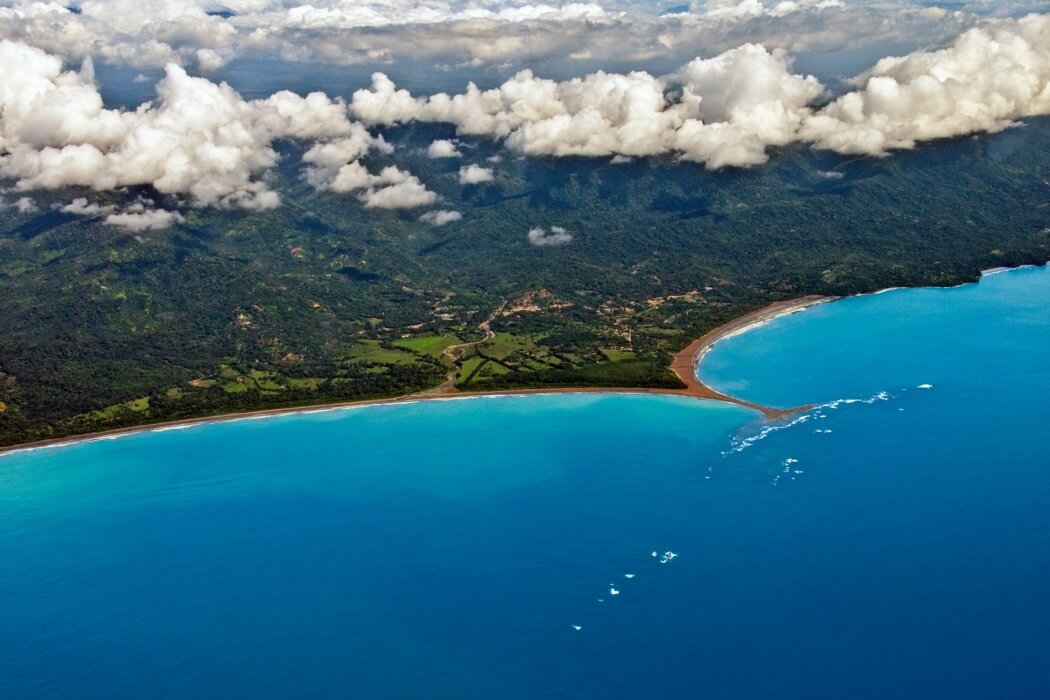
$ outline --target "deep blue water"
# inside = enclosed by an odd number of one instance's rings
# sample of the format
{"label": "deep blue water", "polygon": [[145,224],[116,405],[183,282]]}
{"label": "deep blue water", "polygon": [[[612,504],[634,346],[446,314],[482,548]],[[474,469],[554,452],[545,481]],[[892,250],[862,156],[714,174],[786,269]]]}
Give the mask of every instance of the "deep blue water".
{"label": "deep blue water", "polygon": [[[749,398],[782,405],[828,403],[770,431],[749,411],[721,404],[645,396],[508,397],[377,407],[210,425],[0,456],[0,698],[336,697],[341,698],[1047,698],[1050,694],[1050,456],[1045,439],[1050,416],[1050,270],[1026,268],[951,290],[899,291],[824,305],[724,341],[711,352],[702,372],[710,382]],[[664,564],[650,555],[670,550],[680,555]]]}

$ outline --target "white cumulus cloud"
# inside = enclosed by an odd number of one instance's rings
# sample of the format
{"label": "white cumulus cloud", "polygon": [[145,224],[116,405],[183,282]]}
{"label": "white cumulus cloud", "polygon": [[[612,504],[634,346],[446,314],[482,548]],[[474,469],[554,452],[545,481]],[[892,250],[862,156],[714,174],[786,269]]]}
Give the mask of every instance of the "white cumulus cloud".
{"label": "white cumulus cloud", "polygon": [[1023,117],[1050,113],[1050,15],[1030,15],[1018,20],[995,20],[961,34],[948,48],[881,59],[870,72],[854,80],[855,88],[822,107],[817,106],[828,92],[815,77],[795,72],[790,58],[782,51],[748,43],[710,58],[698,58],[662,78],[643,72],[619,74],[600,71],[562,82],[538,77],[524,70],[494,89],[481,90],[472,83],[462,93],[413,96],[381,73],[374,74],[371,87],[354,92],[350,110],[366,123],[386,125],[416,121],[444,122],[455,125],[460,134],[489,136],[504,140],[508,146],[529,155],[633,157],[672,154],[713,167],[754,165],[766,161],[769,148],[803,141],[843,153],[881,154],[892,148],[909,148],[919,141],[1007,128]]}
{"label": "white cumulus cloud", "polygon": [[37,212],[38,208],[37,204],[29,197],[20,197],[14,204],[17,211],[24,214]]}
{"label": "white cumulus cloud", "polygon": [[462,155],[457,148],[456,144],[450,140],[442,139],[432,141],[427,150],[427,156],[432,159],[449,158],[458,158]]}
{"label": "white cumulus cloud", "polygon": [[262,209],[277,206],[280,199],[259,176],[278,160],[272,144],[277,139],[360,139],[374,145],[349,121],[345,105],[318,92],[302,97],[290,92],[279,92],[264,100],[245,101],[231,87],[188,75],[181,67],[171,64],[157,87],[158,100],[132,111],[105,108],[94,81],[90,61],[79,72],[63,71],[61,59],[20,43],[2,41],[0,51],[0,133],[0,175],[15,179],[19,189],[52,188],[79,185],[102,190],[131,185],[151,185],[160,192],[187,194],[198,204]]}
{"label": "white cumulus cloud", "polygon": [[[378,124],[393,124],[417,120],[453,123],[462,134],[487,135],[505,139],[508,146],[530,155],[579,156],[647,156],[673,152],[713,167],[763,163],[767,146],[788,144],[809,112],[808,104],[824,90],[815,77],[792,74],[790,62],[783,53],[748,44],[710,59],[696,59],[672,75],[660,79],[644,72],[618,74],[601,72],[561,82],[536,77],[531,71],[522,71],[495,89],[482,91],[471,83],[463,93],[416,97],[396,87],[384,74],[375,74],[371,88],[354,92],[350,109],[363,121]],[[462,170],[461,181],[470,176]],[[677,97],[667,98],[676,88]]]}
{"label": "white cumulus cloud", "polygon": [[176,223],[180,223],[185,220],[178,212],[156,209],[152,210],[139,206],[133,206],[127,211],[108,215],[104,220],[103,224],[119,227],[129,231],[140,232],[150,230],[158,230],[165,229]]}
{"label": "white cumulus cloud", "polygon": [[338,185],[334,185],[342,169],[349,164],[353,163],[373,149],[382,153],[390,153],[393,149],[381,136],[375,137],[357,123],[352,123],[350,127],[349,135],[337,140],[315,144],[303,156],[303,162],[309,164],[305,171],[306,180],[315,187],[322,189],[333,189],[337,191],[349,191],[356,188],[345,184],[352,175],[344,172],[344,182]]}
{"label": "white cumulus cloud", "polygon": [[557,246],[568,244],[573,240],[573,236],[563,228],[558,226],[551,226],[549,232],[542,227],[535,227],[529,230],[526,238],[531,245],[540,247]]}
{"label": "white cumulus cloud", "polygon": [[[0,176],[13,180],[18,191],[83,185],[100,191],[147,184],[162,193],[184,195],[190,204],[266,209],[281,203],[266,176],[279,160],[274,143],[286,138],[305,142],[303,178],[317,189],[355,193],[368,208],[409,208],[431,205],[439,199],[417,177],[392,165],[374,174],[362,162],[371,152],[390,154],[393,148],[367,127],[420,121],[452,124],[460,134],[493,138],[526,155],[628,158],[669,155],[713,168],[762,164],[772,148],[800,142],[842,153],[879,155],[927,140],[1005,129],[1030,116],[1050,114],[1050,14],[984,20],[936,50],[923,50],[881,60],[836,97],[812,76],[798,71],[785,51],[749,42],[709,57],[693,59],[669,74],[594,72],[564,81],[539,77],[526,69],[488,91],[471,84],[458,94],[412,95],[378,72],[369,86],[354,93],[350,105],[319,92],[303,96],[284,90],[264,99],[247,100],[226,84],[195,76],[171,62],[156,87],[157,98],[133,110],[107,108],[95,83],[91,61],[69,71],[60,57],[18,41],[0,41]],[[188,4],[184,13],[165,5],[150,21],[192,43],[188,17],[207,35],[213,19],[200,19],[191,0],[178,0]],[[832,12],[831,7],[795,0],[800,10],[761,2],[759,18],[780,14],[782,20],[815,11]],[[13,11],[51,19],[66,10],[33,8],[24,2],[0,10],[0,30]],[[462,185],[492,181],[493,170],[471,163],[458,171]],[[141,12],[140,4],[119,0],[128,15],[114,24],[131,33]],[[427,149],[430,156],[459,153],[454,141],[438,139]],[[107,12],[97,0],[83,5],[85,18]],[[746,5],[722,3],[707,9],[715,13]],[[250,14],[255,0],[239,0]],[[429,5],[439,25],[442,10]],[[465,4],[454,12],[472,13]]]}
{"label": "white cumulus cloud", "polygon": [[482,183],[494,181],[494,173],[492,169],[483,167],[476,164],[471,164],[460,168],[458,175],[459,183],[465,185],[481,184]]}
{"label": "white cumulus cloud", "polygon": [[420,221],[427,223],[433,226],[438,227],[463,219],[461,212],[456,211],[444,210],[435,210],[424,213],[420,218]]}
{"label": "white cumulus cloud", "polygon": [[73,200],[64,206],[60,207],[60,211],[85,216],[93,216],[98,214],[107,209],[109,207],[104,207],[96,203],[89,203],[86,198],[80,197]]}
{"label": "white cumulus cloud", "polygon": [[844,153],[881,154],[891,149],[912,148],[916,142],[1007,128],[1023,117],[1050,113],[1050,15],[1031,15],[1019,20],[968,30],[946,49],[881,59],[867,75],[860,77],[861,88],[844,95],[807,120],[800,137],[820,147]]}
{"label": "white cumulus cloud", "polygon": [[273,208],[281,201],[262,176],[278,161],[272,142],[282,138],[315,141],[303,156],[306,180],[316,188],[344,192],[363,189],[365,206],[388,208],[423,206],[437,200],[416,178],[393,167],[373,176],[357,160],[369,152],[392,153],[391,146],[348,117],[346,104],[317,92],[304,97],[283,90],[263,100],[245,100],[228,85],[189,75],[173,63],[157,86],[158,100],[133,111],[106,109],[94,81],[90,61],[79,72],[63,71],[61,60],[33,47],[6,41],[0,43],[0,73],[7,76],[0,86],[0,173],[15,180],[19,189],[55,188],[80,185],[104,191],[130,185],[150,185],[163,193],[188,194],[197,205],[236,206],[251,209]]}
{"label": "white cumulus cloud", "polygon": [[411,177],[402,182],[378,189],[369,189],[361,198],[367,208],[395,209],[414,208],[430,205],[437,201],[437,195],[429,190],[415,177]]}
{"label": "white cumulus cloud", "polygon": [[359,197],[366,207],[388,209],[413,208],[430,205],[437,201],[437,195],[427,189],[418,178],[394,166],[388,166],[376,174],[371,174],[360,162],[352,162],[340,168],[334,179],[327,187],[333,191],[346,192],[365,190]]}

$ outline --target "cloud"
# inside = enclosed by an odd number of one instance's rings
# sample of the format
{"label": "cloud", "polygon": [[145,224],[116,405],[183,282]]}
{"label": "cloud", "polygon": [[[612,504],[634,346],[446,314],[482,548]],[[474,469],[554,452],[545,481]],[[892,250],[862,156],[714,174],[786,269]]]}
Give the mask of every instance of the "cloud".
{"label": "cloud", "polygon": [[427,223],[433,226],[438,227],[460,220],[463,218],[461,213],[457,211],[441,210],[428,211],[420,217],[420,221]]}
{"label": "cloud", "polygon": [[13,204],[19,213],[27,214],[38,211],[38,207],[32,199],[28,197],[21,197]]}
{"label": "cloud", "polygon": [[1031,15],[1020,20],[969,30],[946,49],[881,59],[870,72],[857,81],[863,87],[842,96],[806,121],[799,137],[819,147],[843,153],[881,154],[891,149],[912,148],[918,142],[985,131],[996,132],[1015,124],[1018,118],[1050,113],[1050,15]]}
{"label": "cloud", "polygon": [[[471,83],[463,93],[414,97],[381,74],[374,75],[371,88],[356,91],[350,108],[359,119],[376,124],[394,124],[417,120],[453,123],[462,134],[494,136],[505,140],[508,146],[530,155],[577,156],[649,156],[673,152],[715,168],[727,165],[749,165],[764,162],[766,146],[788,144],[808,113],[807,104],[821,95],[823,88],[814,77],[793,74],[787,56],[749,43],[710,59],[696,59],[664,79],[642,72],[622,74],[599,72],[561,82],[536,77],[531,71],[522,71],[498,87],[484,92]],[[468,181],[475,171],[461,173],[461,182]]]}
{"label": "cloud", "polygon": [[797,131],[810,112],[808,105],[823,93],[824,88],[816,78],[792,73],[790,62],[782,52],[771,52],[761,46],[747,44],[710,59],[697,59],[684,66],[675,77],[682,86],[680,110],[684,117],[674,139],[674,147],[685,159],[704,163],[713,168],[729,165],[749,165],[764,162],[768,146],[782,146],[794,140]]}
{"label": "cloud", "polygon": [[94,216],[109,208],[100,205],[96,203],[89,203],[85,197],[73,199],[70,203],[60,207],[60,211],[85,216]]}
{"label": "cloud", "polygon": [[387,152],[390,146],[348,119],[346,104],[317,92],[303,97],[284,90],[262,100],[245,100],[226,84],[190,76],[181,67],[171,64],[156,88],[158,99],[133,111],[106,109],[95,85],[90,61],[79,72],[63,71],[61,59],[24,44],[0,41],[0,73],[5,75],[0,94],[0,175],[15,179],[19,190],[84,186],[105,190],[132,185],[150,185],[163,193],[188,194],[196,204],[264,209],[279,205],[279,196],[268,188],[262,175],[278,161],[272,143],[278,139],[327,140],[309,150],[307,178],[316,185],[329,176],[335,160],[355,158],[371,149]]}
{"label": "cloud", "polygon": [[492,169],[483,167],[475,164],[471,164],[460,168],[458,173],[459,183],[462,185],[471,185],[494,181],[494,173]]}
{"label": "cloud", "polygon": [[[394,166],[372,174],[361,161],[372,152],[390,154],[393,148],[367,127],[420,121],[452,124],[460,134],[493,138],[526,155],[629,158],[668,155],[714,168],[764,163],[771,148],[800,142],[847,154],[879,155],[929,140],[1008,128],[1025,117],[1050,113],[1050,14],[982,21],[939,49],[884,58],[836,98],[814,77],[796,70],[787,52],[749,42],[710,57],[692,59],[670,74],[594,72],[559,82],[522,70],[493,89],[482,90],[471,82],[462,93],[414,96],[380,72],[347,103],[318,92],[302,96],[284,90],[264,99],[246,100],[227,84],[193,76],[171,63],[156,87],[157,99],[132,110],[106,108],[95,82],[91,60],[78,71],[64,70],[62,58],[19,42],[0,40],[0,177],[13,179],[17,190],[82,186],[103,190],[147,184],[162,193],[183,195],[194,205],[264,209],[280,205],[279,195],[268,187],[268,172],[278,161],[274,143],[285,138],[305,142],[303,178],[317,189],[356,193],[368,208],[426,207],[439,199],[418,178]],[[472,163],[458,172],[463,185],[493,180],[493,170]],[[833,10],[801,2],[798,10],[762,3],[761,17]],[[157,13],[155,22],[174,22],[166,31],[184,31],[186,15],[168,7]],[[138,6],[127,0],[129,18],[113,20],[131,32]],[[457,151],[453,141],[433,142],[427,152]],[[85,17],[104,11],[101,4],[84,3]],[[731,7],[723,2],[706,10],[716,14]],[[26,2],[4,11],[29,12]],[[59,10],[35,8],[47,18]],[[443,9],[427,5],[439,18]]]}
{"label": "cloud", "polygon": [[140,232],[150,230],[158,230],[165,229],[176,223],[182,223],[185,219],[177,212],[162,210],[152,210],[139,206],[132,206],[128,211],[108,215],[104,220],[104,224],[119,227],[129,231]]}
{"label": "cloud", "polygon": [[552,226],[549,233],[542,227],[535,227],[529,230],[527,236],[527,240],[531,245],[541,247],[566,245],[573,240],[573,236],[563,228],[558,226]]}
{"label": "cloud", "polygon": [[366,207],[371,208],[394,209],[413,208],[431,205],[437,201],[437,195],[427,189],[418,179],[413,176],[402,182],[378,189],[370,189],[361,197]]}
{"label": "cloud", "polygon": [[389,166],[383,169],[377,174],[370,173],[360,162],[353,161],[338,168],[329,180],[317,184],[320,188],[338,192],[350,192],[365,190],[359,197],[366,207],[387,209],[412,208],[429,205],[437,201],[437,195],[426,188],[418,178],[395,166]]}
{"label": "cloud", "polygon": [[561,82],[542,78],[523,70],[496,88],[482,91],[471,82],[463,93],[417,97],[398,87],[380,72],[373,76],[372,87],[353,93],[351,112],[367,123],[387,125],[415,121],[452,123],[461,134],[489,136],[504,140],[509,147],[529,155],[637,157],[670,154],[714,168],[763,164],[769,148],[803,141],[843,153],[880,154],[894,148],[909,148],[919,141],[1006,128],[1022,117],[1050,113],[1050,15],[1031,15],[1019,20],[998,20],[965,32],[946,49],[881,59],[872,70],[854,81],[860,88],[846,93],[822,108],[817,106],[827,92],[815,77],[794,72],[790,58],[784,52],[748,43],[713,57],[695,59],[668,76],[656,77],[644,72],[621,74],[600,71]]}
{"label": "cloud", "polygon": [[760,0],[708,0],[698,4],[700,12],[703,16],[714,19],[746,19],[765,16],[782,17],[809,9],[839,9],[844,7],[844,3],[840,0],[775,0],[767,3]]}
{"label": "cloud", "polygon": [[463,155],[459,152],[455,143],[449,140],[439,139],[431,143],[427,150],[427,156],[432,159],[447,158],[457,158]]}
{"label": "cloud", "polygon": [[[701,46],[708,56],[749,41],[794,51],[829,51],[866,45],[935,42],[976,22],[984,14],[1015,16],[1022,9],[1046,9],[1038,0],[952,2],[953,12],[927,7],[918,0],[842,1],[832,0],[721,0],[695,3],[688,11],[662,15],[653,3],[612,0],[555,3],[514,0],[244,0],[83,0],[75,11],[63,4],[45,0],[9,0],[0,10],[0,38],[25,41],[73,62],[89,58],[153,69],[174,63],[209,74],[233,59],[261,57],[292,61],[346,64],[377,64],[403,60],[475,65],[524,64],[533,60],[608,61],[686,60]],[[208,13],[215,9],[233,10],[229,16]]]}
{"label": "cloud", "polygon": [[[304,173],[306,181],[320,189],[334,189],[338,191],[349,191],[357,188],[343,184],[332,187],[343,167],[357,160],[372,150],[389,154],[394,150],[381,136],[375,137],[357,123],[350,124],[349,136],[330,142],[317,143],[304,153],[302,161],[309,164]],[[353,176],[344,173],[344,180]]]}

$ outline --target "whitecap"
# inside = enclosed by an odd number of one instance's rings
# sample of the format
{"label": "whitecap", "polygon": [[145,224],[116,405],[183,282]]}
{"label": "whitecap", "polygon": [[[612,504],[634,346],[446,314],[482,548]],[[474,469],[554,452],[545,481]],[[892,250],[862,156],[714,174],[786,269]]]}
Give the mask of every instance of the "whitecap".
{"label": "whitecap", "polygon": [[828,417],[824,411],[839,409],[842,405],[863,404],[872,404],[882,401],[886,401],[891,398],[888,392],[882,391],[865,399],[857,398],[850,398],[838,399],[815,406],[808,411],[788,421],[764,426],[758,433],[744,438],[734,438],[731,443],[731,449],[727,452],[722,452],[723,456],[733,453],[738,453],[765,439],[773,433],[806,423],[813,419],[824,419]]}
{"label": "whitecap", "polygon": [[152,429],[150,432],[160,433],[174,431],[183,430],[198,426],[195,424],[176,424]]}

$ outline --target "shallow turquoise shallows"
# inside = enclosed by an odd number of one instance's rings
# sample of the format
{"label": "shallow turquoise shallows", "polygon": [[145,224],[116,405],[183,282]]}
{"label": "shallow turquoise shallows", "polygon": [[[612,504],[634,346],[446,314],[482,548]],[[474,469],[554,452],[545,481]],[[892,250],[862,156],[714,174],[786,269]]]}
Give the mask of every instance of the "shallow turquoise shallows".
{"label": "shallow turquoise shallows", "polygon": [[896,291],[823,305],[723,341],[710,352],[701,373],[711,384],[746,398],[777,405],[819,404],[791,420],[768,427],[751,411],[728,405],[667,397],[576,395],[487,398],[373,407],[204,425],[0,456],[0,698],[624,698],[826,699],[1050,698],[1050,327],[1050,270],[1008,271],[956,289]]}

